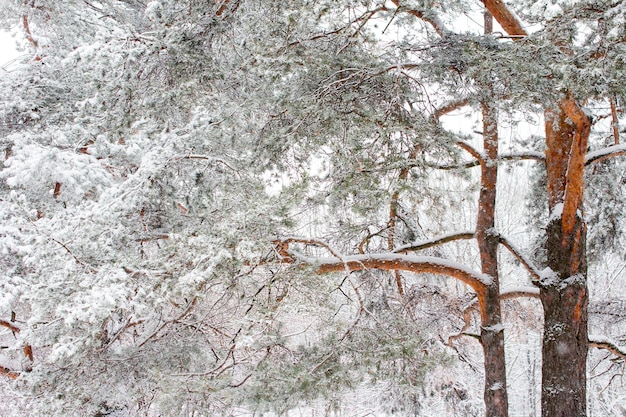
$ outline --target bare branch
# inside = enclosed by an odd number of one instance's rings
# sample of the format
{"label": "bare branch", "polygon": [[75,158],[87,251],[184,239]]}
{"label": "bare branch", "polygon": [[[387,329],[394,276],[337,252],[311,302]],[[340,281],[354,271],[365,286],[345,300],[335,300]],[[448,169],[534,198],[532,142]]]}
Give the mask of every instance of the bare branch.
{"label": "bare branch", "polygon": [[21,330],[20,328],[9,322],[4,320],[0,320],[0,326],[8,328],[10,330],[15,333],[19,333]]}
{"label": "bare branch", "polygon": [[468,232],[464,232],[456,233],[440,236],[435,238],[420,242],[416,242],[411,244],[402,246],[398,248],[393,251],[395,253],[405,253],[427,249],[436,246],[447,243],[452,241],[461,240],[473,239],[475,236],[474,232]]}
{"label": "bare branch", "polygon": [[456,144],[475,158],[479,161],[482,162],[485,160],[484,155],[483,155],[473,147],[467,143],[463,141],[457,141]]}

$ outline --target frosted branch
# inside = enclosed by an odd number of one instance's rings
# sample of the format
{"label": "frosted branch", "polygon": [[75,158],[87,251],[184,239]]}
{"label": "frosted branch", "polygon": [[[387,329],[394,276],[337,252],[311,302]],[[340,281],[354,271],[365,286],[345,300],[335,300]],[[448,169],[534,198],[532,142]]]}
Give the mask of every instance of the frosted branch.
{"label": "frosted branch", "polygon": [[605,337],[588,335],[588,338],[590,346],[595,348],[607,350],[616,356],[626,361],[626,351],[624,348],[620,347],[613,341]]}
{"label": "frosted branch", "polygon": [[395,249],[393,253],[407,253],[407,252],[423,250],[432,247],[458,240],[462,240],[473,239],[475,236],[474,232],[466,232],[454,233],[441,236],[431,239],[420,242],[416,242],[411,244],[402,246]]}
{"label": "frosted branch", "polygon": [[524,267],[532,276],[535,280],[539,280],[541,277],[540,271],[529,258],[525,256],[526,255],[504,236],[498,233],[498,239],[501,244],[515,256],[515,257]]}
{"label": "frosted branch", "polygon": [[[443,22],[436,16],[428,16],[423,12],[419,10],[413,9],[407,9],[406,12],[415,17],[429,24],[434,28],[438,35],[442,37],[446,37],[450,33]],[[392,0],[392,2],[398,9],[402,9],[399,0]]]}
{"label": "frosted branch", "polygon": [[626,144],[616,144],[591,152],[587,153],[585,159],[585,165],[588,166],[595,163],[600,162],[607,159],[618,156],[626,155]]}
{"label": "frosted branch", "polygon": [[428,273],[446,275],[459,280],[468,285],[478,293],[480,299],[484,294],[485,288],[493,283],[492,277],[473,270],[460,263],[436,257],[406,255],[394,253],[389,253],[343,256],[336,254],[331,258],[309,257],[290,250],[289,243],[295,240],[291,239],[274,241],[277,252],[280,256],[283,263],[299,263],[316,267],[316,272],[322,274],[336,272],[350,272],[374,269],[394,271],[406,271],[414,273]]}

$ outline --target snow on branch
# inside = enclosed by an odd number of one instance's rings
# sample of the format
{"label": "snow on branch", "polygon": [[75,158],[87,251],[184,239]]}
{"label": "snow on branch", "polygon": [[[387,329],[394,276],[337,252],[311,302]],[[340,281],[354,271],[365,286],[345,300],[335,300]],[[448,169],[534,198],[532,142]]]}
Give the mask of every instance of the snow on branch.
{"label": "snow on branch", "polygon": [[22,330],[20,328],[11,323],[4,320],[0,320],[0,326],[3,327],[7,328],[13,332],[14,333],[18,333]]}
{"label": "snow on branch", "polygon": [[431,12],[427,15],[422,11],[415,9],[403,9],[403,6],[401,6],[399,0],[392,0],[392,2],[398,9],[402,9],[411,15],[421,20],[430,24],[434,28],[438,35],[442,37],[446,37],[450,33],[443,22],[436,16],[433,16]]}
{"label": "snow on branch", "polygon": [[398,247],[393,251],[396,253],[405,253],[413,251],[423,250],[432,247],[436,246],[453,241],[460,240],[468,239],[472,239],[476,236],[474,232],[466,231],[467,232],[454,233],[436,237],[435,238]]}
{"label": "snow on branch", "polygon": [[[302,243],[307,244],[305,239],[288,238],[284,240],[275,240],[276,249],[283,263],[297,263],[316,267],[316,272],[322,274],[336,272],[349,272],[373,269],[396,271],[402,270],[414,273],[430,273],[450,276],[461,281],[469,286],[481,296],[484,292],[485,288],[493,283],[492,277],[473,270],[460,263],[436,257],[404,255],[390,252],[386,253],[342,256],[334,251],[331,251],[332,257],[310,257],[289,248],[290,243]],[[318,246],[320,242],[312,239],[312,244]],[[323,247],[328,248],[328,244]]]}
{"label": "snow on branch", "polygon": [[585,165],[588,166],[595,163],[600,162],[609,158],[619,156],[626,155],[626,144],[616,144],[591,152],[587,153],[585,160]]}
{"label": "snow on branch", "polygon": [[15,379],[19,377],[20,373],[15,371],[13,371],[7,368],[0,366],[0,375],[3,375],[11,379]]}
{"label": "snow on branch", "polygon": [[515,257],[524,267],[532,276],[536,280],[541,280],[541,272],[528,257],[509,240],[503,234],[498,234],[498,239],[501,244],[515,256]]}
{"label": "snow on branch", "polygon": [[[517,152],[498,155],[497,161],[510,161],[533,160],[544,162],[545,160],[545,156],[543,152],[528,151],[524,152]],[[428,167],[444,170],[462,169],[475,167],[480,165],[479,161],[475,160],[473,161],[462,162],[457,164],[446,164],[426,163]]]}
{"label": "snow on branch", "polygon": [[469,104],[469,98],[463,98],[461,99],[452,101],[447,103],[440,107],[435,110],[432,116],[434,119],[438,119],[443,116],[449,113],[465,106]]}
{"label": "snow on branch", "polygon": [[608,338],[601,336],[589,335],[588,338],[590,346],[593,347],[607,350],[616,356],[626,361],[626,350],[618,345],[613,341]]}
{"label": "snow on branch", "polygon": [[508,288],[500,292],[500,300],[506,300],[518,298],[539,298],[540,294],[539,288],[533,287],[524,286],[522,287],[516,287]]}

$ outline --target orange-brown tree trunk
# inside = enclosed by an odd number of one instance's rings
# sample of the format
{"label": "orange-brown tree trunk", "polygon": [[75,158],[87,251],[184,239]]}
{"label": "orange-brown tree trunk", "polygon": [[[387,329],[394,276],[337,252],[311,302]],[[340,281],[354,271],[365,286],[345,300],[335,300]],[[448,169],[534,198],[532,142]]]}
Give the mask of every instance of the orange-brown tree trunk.
{"label": "orange-brown tree trunk", "polygon": [[481,343],[484,355],[485,383],[484,398],[487,417],[508,417],[508,406],[503,326],[501,322],[501,314],[499,292],[497,250],[499,243],[498,235],[495,231],[495,215],[497,172],[498,140],[496,109],[486,103],[482,105],[483,125],[484,158],[481,162],[481,187],[479,197],[476,236],[480,254],[481,268],[483,273],[493,278],[491,285],[487,286],[485,293],[485,300],[481,308]]}
{"label": "orange-brown tree trunk", "polygon": [[587,286],[586,242],[586,226],[583,215],[583,181],[584,161],[591,121],[572,99],[564,99],[558,108],[546,111],[546,159],[550,216],[546,231],[546,248],[548,273],[542,278],[540,296],[544,311],[544,331],[542,345],[542,417],[586,417],[586,363],[588,347],[587,316],[588,293]]}

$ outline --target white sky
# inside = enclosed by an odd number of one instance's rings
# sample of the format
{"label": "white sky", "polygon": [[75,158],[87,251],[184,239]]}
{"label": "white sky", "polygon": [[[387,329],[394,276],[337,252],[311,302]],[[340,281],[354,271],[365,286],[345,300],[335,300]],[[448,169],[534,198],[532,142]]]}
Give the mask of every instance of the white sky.
{"label": "white sky", "polygon": [[20,54],[15,47],[15,38],[12,37],[10,33],[4,31],[0,31],[0,67],[4,66],[6,63],[19,56]]}

